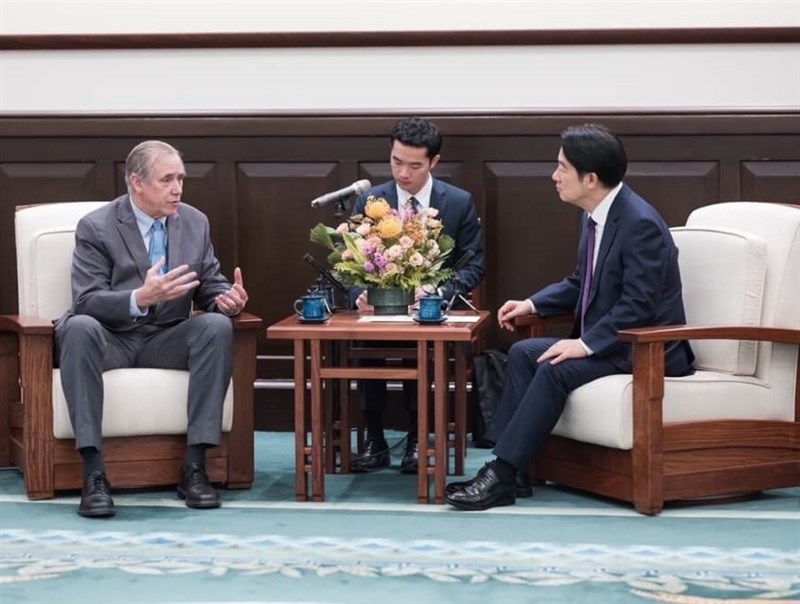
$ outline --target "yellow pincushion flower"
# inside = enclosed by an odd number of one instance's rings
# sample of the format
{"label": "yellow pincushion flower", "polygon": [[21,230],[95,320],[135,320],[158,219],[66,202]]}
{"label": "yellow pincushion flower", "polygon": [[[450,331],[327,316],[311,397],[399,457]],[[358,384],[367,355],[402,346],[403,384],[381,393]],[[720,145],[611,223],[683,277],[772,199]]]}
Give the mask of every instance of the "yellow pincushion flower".
{"label": "yellow pincushion flower", "polygon": [[399,236],[403,229],[403,224],[400,218],[396,216],[387,216],[380,221],[377,225],[377,230],[379,235],[383,240],[395,238]]}
{"label": "yellow pincushion flower", "polygon": [[367,216],[377,222],[387,216],[392,211],[387,201],[383,198],[376,198],[370,197],[367,202],[365,208],[365,212]]}

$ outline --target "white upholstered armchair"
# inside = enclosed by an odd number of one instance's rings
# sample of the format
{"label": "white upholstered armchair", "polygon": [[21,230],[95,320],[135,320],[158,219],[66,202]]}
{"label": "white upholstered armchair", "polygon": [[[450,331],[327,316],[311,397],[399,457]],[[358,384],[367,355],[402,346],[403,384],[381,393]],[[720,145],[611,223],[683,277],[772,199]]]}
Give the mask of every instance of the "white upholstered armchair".
{"label": "white upholstered armchair", "polygon": [[[17,208],[15,219],[19,304],[19,316],[0,316],[0,465],[17,467],[23,472],[26,491],[30,499],[51,498],[57,490],[80,489],[82,461],[74,447],[73,433],[61,385],[59,369],[53,367],[54,345],[52,320],[60,316],[71,304],[70,276],[75,227],[82,216],[106,202],[66,202]],[[108,477],[113,487],[140,487],[175,484],[186,447],[188,371],[134,368],[109,371],[104,374],[104,454]],[[245,314],[234,319],[234,371],[224,406],[222,444],[209,451],[207,465],[210,481],[225,483],[228,488],[249,488],[253,480],[253,385],[255,374],[257,334],[262,320]]]}
{"label": "white upholstered armchair", "polygon": [[[800,408],[798,358],[800,339],[800,206],[732,201],[707,206],[692,212],[685,227],[671,229],[679,251],[687,326],[643,328],[621,332],[620,337],[634,346],[634,374],[604,377],[575,390],[544,449],[530,469],[536,478],[632,502],[639,513],[660,513],[664,502],[800,485]],[[663,342],[679,339],[689,339],[696,355],[696,374],[679,378],[664,378]],[[541,335],[548,320],[533,316],[516,321],[519,332],[526,336]]]}

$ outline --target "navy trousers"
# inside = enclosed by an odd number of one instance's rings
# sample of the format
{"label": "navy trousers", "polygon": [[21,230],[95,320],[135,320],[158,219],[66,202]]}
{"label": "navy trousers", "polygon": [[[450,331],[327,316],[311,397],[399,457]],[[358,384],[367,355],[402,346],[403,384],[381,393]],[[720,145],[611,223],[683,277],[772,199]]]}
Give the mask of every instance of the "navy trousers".
{"label": "navy trousers", "polygon": [[500,404],[484,438],[495,443],[494,454],[518,469],[526,470],[555,426],[564,409],[567,397],[575,389],[598,378],[624,372],[609,361],[592,356],[584,358],[567,360],[552,366],[549,361],[538,363],[537,358],[559,339],[553,338],[533,338],[516,342],[509,351],[505,382]]}

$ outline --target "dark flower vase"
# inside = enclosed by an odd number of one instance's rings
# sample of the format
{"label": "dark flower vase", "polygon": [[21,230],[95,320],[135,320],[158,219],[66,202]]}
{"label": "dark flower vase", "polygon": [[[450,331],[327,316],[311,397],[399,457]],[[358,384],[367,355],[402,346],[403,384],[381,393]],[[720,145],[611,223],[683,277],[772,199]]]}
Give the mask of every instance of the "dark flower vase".
{"label": "dark flower vase", "polygon": [[408,313],[408,308],[414,301],[414,294],[413,290],[407,290],[399,288],[367,288],[367,303],[373,306],[375,315],[403,315]]}

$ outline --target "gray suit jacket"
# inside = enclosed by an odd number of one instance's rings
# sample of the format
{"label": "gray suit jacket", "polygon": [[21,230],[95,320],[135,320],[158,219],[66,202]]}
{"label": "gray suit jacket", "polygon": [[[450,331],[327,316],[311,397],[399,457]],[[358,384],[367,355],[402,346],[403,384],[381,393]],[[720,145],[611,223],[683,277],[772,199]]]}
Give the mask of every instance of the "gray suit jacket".
{"label": "gray suit jacket", "polygon": [[168,265],[171,269],[186,263],[198,276],[200,286],[180,299],[153,306],[145,317],[131,318],[129,309],[131,291],[141,286],[150,267],[149,257],[133,213],[129,196],[125,194],[82,218],[76,228],[71,280],[73,300],[71,309],[56,321],[57,325],[70,315],[79,314],[92,316],[109,329],[116,331],[127,331],[145,324],[167,326],[189,318],[193,301],[196,308],[207,311],[215,310],[215,297],[229,289],[231,285],[220,272],[219,262],[214,255],[207,218],[201,211],[182,203],[177,214],[167,220],[168,244]]}

